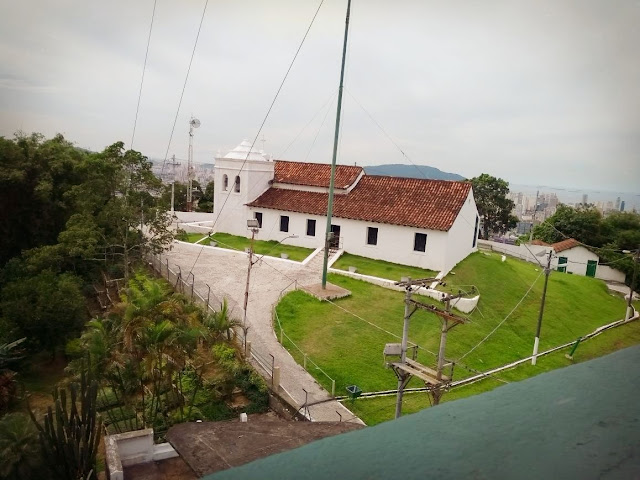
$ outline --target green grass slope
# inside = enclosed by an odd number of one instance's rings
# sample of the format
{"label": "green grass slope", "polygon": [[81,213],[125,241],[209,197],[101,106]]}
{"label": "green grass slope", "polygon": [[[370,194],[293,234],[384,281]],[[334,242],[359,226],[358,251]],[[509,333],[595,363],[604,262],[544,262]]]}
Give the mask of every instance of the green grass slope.
{"label": "green grass slope", "polygon": [[[292,292],[284,298],[277,307],[278,318],[288,337],[329,375],[336,380],[336,394],[344,394],[346,385],[356,384],[366,392],[396,388],[396,379],[392,371],[384,367],[382,352],[385,343],[398,342],[402,332],[403,294],[339,275],[330,275],[330,281],[352,291],[352,295],[333,304],[319,301],[301,291]],[[513,310],[533,283],[533,288],[501,327],[457,365],[454,377],[458,379],[473,375],[463,367],[484,371],[531,355],[544,278],[538,266],[511,258],[503,263],[498,255],[475,253],[460,263],[446,279],[447,289],[468,291],[473,284],[480,292],[479,308],[469,315],[469,322],[452,330],[448,337],[447,358],[457,360],[475,346]],[[604,283],[596,279],[553,272],[550,277],[541,338],[541,351],[576,339],[600,326],[622,318],[625,310],[624,299],[609,294]],[[436,358],[427,351],[437,352],[440,323],[435,315],[420,310],[412,316],[409,339],[421,346],[418,361],[433,366]],[[331,382],[314,368],[308,368],[319,382],[328,389]],[[299,362],[303,363],[302,356],[285,337],[284,345]],[[541,361],[538,367],[532,367],[525,376],[536,375],[546,368]],[[569,363],[563,356],[551,369]],[[419,381],[413,380],[409,386],[421,386]],[[432,301],[416,295],[427,303]]]}

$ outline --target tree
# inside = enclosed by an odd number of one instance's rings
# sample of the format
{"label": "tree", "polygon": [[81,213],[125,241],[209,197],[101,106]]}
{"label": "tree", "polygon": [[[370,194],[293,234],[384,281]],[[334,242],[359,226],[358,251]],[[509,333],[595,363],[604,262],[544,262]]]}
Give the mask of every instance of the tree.
{"label": "tree", "polygon": [[86,309],[81,289],[81,282],[79,278],[69,273],[56,274],[50,270],[46,270],[35,276],[27,276],[12,281],[5,285],[0,296],[0,305],[5,319],[14,330],[16,335],[27,337],[27,341],[33,349],[45,349],[53,354],[58,346],[63,345],[66,340],[76,335],[80,330],[86,319]]}
{"label": "tree", "polygon": [[198,203],[197,210],[201,212],[213,212],[214,181],[212,181],[207,184],[204,192]]}
{"label": "tree", "polygon": [[82,165],[85,181],[71,189],[70,195],[73,199],[76,213],[69,219],[59,238],[69,255],[87,261],[110,262],[119,265],[127,279],[131,261],[143,259],[146,253],[159,253],[174,238],[168,228],[171,220],[163,208],[159,207],[156,199],[163,185],[151,170],[152,164],[139,151],[125,150],[122,142],[116,142],[100,153],[88,156]]}
{"label": "tree", "polygon": [[506,197],[509,191],[509,184],[504,180],[483,173],[479,176],[471,179],[475,199],[479,214],[482,221],[483,238],[487,239],[490,233],[504,233],[509,229],[515,227],[518,218],[510,214],[514,207],[514,202]]}
{"label": "tree", "polygon": [[561,204],[557,208],[556,212],[542,223],[534,228],[533,237],[549,243],[553,243],[561,241],[567,238],[573,238],[581,242],[595,247],[599,247],[606,243],[605,238],[601,235],[602,216],[599,211],[592,206],[580,206],[576,208]]}
{"label": "tree", "polygon": [[72,212],[72,206],[67,194],[76,185],[82,182],[82,174],[78,168],[88,154],[79,149],[59,135],[46,141],[41,134],[32,134],[28,136],[20,132],[12,139],[0,138],[0,205],[0,267],[23,250],[46,244],[53,244]]}

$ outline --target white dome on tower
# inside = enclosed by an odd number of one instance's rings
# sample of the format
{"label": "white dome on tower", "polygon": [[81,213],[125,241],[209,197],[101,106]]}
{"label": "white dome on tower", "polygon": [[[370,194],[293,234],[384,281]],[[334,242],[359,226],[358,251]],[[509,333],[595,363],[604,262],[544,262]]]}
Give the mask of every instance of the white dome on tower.
{"label": "white dome on tower", "polygon": [[236,147],[232,150],[227,153],[223,158],[228,159],[251,160],[255,160],[270,161],[270,157],[263,152],[255,149],[255,145],[252,150],[251,144],[246,138]]}

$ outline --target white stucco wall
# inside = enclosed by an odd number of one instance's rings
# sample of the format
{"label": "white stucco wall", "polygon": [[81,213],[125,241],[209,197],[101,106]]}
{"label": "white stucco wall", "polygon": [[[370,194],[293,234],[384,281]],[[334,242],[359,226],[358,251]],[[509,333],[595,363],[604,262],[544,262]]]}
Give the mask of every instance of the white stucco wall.
{"label": "white stucco wall", "polygon": [[[352,254],[440,271],[446,267],[447,249],[456,247],[449,247],[449,233],[437,231],[339,218],[333,217],[332,224],[340,226],[341,248]],[[256,237],[263,240],[281,240],[288,235],[297,234],[298,238],[289,238],[283,243],[311,248],[322,247],[326,226],[326,217],[260,208],[251,208],[250,218],[254,212],[263,212],[263,227]],[[413,250],[415,233],[427,233],[426,252],[417,252]],[[378,241],[376,246],[367,245],[367,227],[378,227]],[[316,236],[306,236],[306,219],[316,219]],[[289,233],[280,232],[280,215],[289,215]],[[471,241],[473,230],[468,236],[468,248],[464,256],[471,252]]]}
{"label": "white stucco wall", "polygon": [[[586,275],[587,263],[589,260],[598,262],[599,258],[596,254],[581,246],[562,251],[556,254],[559,257],[565,257],[568,259],[567,268],[567,272],[584,276]],[[597,274],[597,267],[596,272]]]}
{"label": "white stucco wall", "polygon": [[[246,219],[253,218],[250,209],[244,205],[252,201],[269,188],[269,181],[273,180],[274,170],[274,162],[265,160],[247,160],[239,159],[217,158],[214,170],[215,189],[214,194],[214,218],[218,218],[213,230],[239,235],[247,235]],[[234,191],[235,176],[240,176],[240,194]],[[226,173],[228,177],[228,187],[226,192],[223,188],[223,177]]]}
{"label": "white stucco wall", "polygon": [[[446,252],[446,260],[442,269],[446,272],[450,270],[458,263],[465,258],[471,253],[477,250],[477,242],[474,248],[473,244],[475,225],[477,214],[477,208],[472,191],[470,191],[465,202],[452,226],[448,232]],[[478,232],[476,230],[475,234],[477,239]]]}

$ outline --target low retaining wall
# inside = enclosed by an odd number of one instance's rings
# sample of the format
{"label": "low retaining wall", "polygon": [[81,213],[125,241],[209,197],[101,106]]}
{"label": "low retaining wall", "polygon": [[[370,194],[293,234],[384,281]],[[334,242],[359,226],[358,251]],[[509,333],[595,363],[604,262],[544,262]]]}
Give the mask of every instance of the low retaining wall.
{"label": "low retaining wall", "polygon": [[[331,268],[328,271],[335,273],[357,279],[383,287],[389,289],[399,291],[404,291],[404,288],[396,285],[394,281],[373,276]],[[472,298],[459,298],[451,301],[451,306],[464,313],[469,313],[475,309],[478,303],[480,296],[478,295]],[[419,287],[414,293],[432,298],[441,301],[444,293],[433,288]]]}
{"label": "low retaining wall", "polygon": [[108,475],[111,480],[124,480],[123,467],[171,458],[177,457],[178,454],[169,443],[164,443],[155,445],[153,442],[153,429],[150,428],[146,429],[105,436],[106,463]]}

